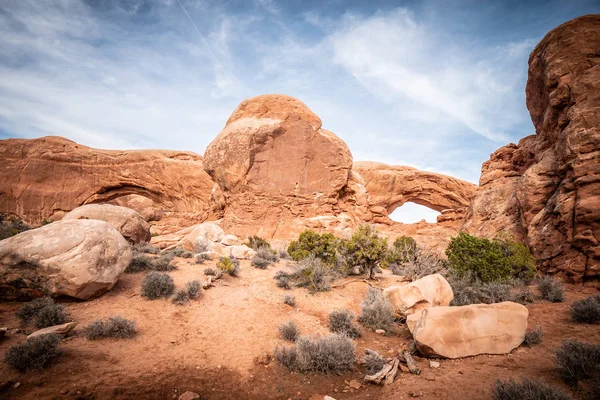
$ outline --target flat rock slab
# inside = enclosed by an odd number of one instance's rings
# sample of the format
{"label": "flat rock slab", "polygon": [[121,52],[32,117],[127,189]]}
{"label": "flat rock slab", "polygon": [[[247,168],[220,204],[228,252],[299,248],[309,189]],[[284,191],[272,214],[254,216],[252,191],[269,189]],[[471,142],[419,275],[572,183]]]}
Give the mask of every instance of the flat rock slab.
{"label": "flat rock slab", "polygon": [[69,322],[67,323],[53,326],[41,329],[27,336],[28,339],[49,334],[57,334],[65,336],[74,329],[77,324],[76,322]]}

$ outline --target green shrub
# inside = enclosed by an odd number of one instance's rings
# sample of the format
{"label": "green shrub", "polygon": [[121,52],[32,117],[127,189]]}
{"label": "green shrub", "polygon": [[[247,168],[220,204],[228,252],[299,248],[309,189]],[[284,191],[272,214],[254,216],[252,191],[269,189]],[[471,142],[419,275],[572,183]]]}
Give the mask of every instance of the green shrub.
{"label": "green shrub", "polygon": [[178,289],[172,297],[171,300],[174,304],[178,305],[182,305],[189,302],[190,298],[189,297],[188,291],[184,289]]}
{"label": "green shrub", "polygon": [[288,322],[280,325],[279,327],[279,331],[282,338],[289,341],[294,342],[296,341],[300,334],[300,331],[296,324],[292,321],[288,321]]}
{"label": "green shrub", "polygon": [[361,225],[353,234],[350,240],[344,241],[343,246],[343,252],[347,263],[353,267],[359,267],[360,270],[367,272],[367,278],[372,279],[374,275],[374,270],[378,267],[385,261],[388,251],[387,238],[380,237],[376,229],[368,225]]}
{"label": "green shrub", "polygon": [[403,236],[396,239],[393,244],[387,256],[388,264],[400,264],[408,262],[414,260],[416,251],[418,247],[416,241],[411,237],[407,236]]}
{"label": "green shrub", "polygon": [[290,295],[285,295],[283,300],[284,304],[294,307],[296,306],[296,301],[294,296]]}
{"label": "green shrub", "polygon": [[392,328],[395,318],[392,306],[379,289],[371,288],[370,286],[366,297],[362,304],[362,315],[357,319],[361,324],[366,327],[374,330],[378,329],[389,330]]}
{"label": "green shrub", "polygon": [[570,309],[572,319],[576,322],[582,323],[595,324],[600,323],[600,295],[595,295],[573,302]]}
{"label": "green shrub", "polygon": [[296,261],[302,260],[312,255],[328,265],[334,265],[337,259],[339,241],[330,233],[318,234],[310,230],[306,230],[301,233],[297,241],[292,241],[288,247],[287,251],[292,259]]}
{"label": "green shrub", "polygon": [[256,251],[260,248],[266,248],[270,250],[271,246],[269,242],[262,238],[258,236],[250,236],[246,242],[244,244],[248,247],[249,247]]}
{"label": "green shrub", "polygon": [[200,295],[201,290],[202,286],[200,281],[198,280],[193,280],[189,282],[188,282],[186,286],[186,288],[187,294],[190,299],[195,299],[199,297]]}
{"label": "green shrub", "polygon": [[543,338],[543,330],[540,328],[535,328],[537,329],[530,330],[526,332],[522,345],[529,347],[533,345],[541,343]]}
{"label": "green shrub", "polygon": [[31,338],[23,343],[14,345],[9,348],[5,354],[4,358],[4,362],[12,368],[22,371],[37,369],[43,369],[53,359],[59,355],[58,349],[60,341],[60,337],[55,334],[48,334]]}
{"label": "green shrub", "polygon": [[226,257],[221,257],[219,261],[216,266],[223,272],[235,277],[239,272],[239,262],[236,258],[230,257],[232,258]]}
{"label": "green shrub", "polygon": [[538,288],[543,299],[548,300],[555,303],[564,301],[564,290],[560,282],[556,281],[550,276],[546,275],[540,279],[537,284]]}
{"label": "green shrub", "polygon": [[535,261],[529,250],[523,245],[509,238],[503,237],[491,240],[470,235],[465,232],[460,232],[459,236],[452,238],[446,252],[450,269],[459,275],[468,274],[473,274],[475,278],[484,282],[503,281],[511,278],[515,278],[527,281],[532,279],[535,274]]}
{"label": "green shrub", "polygon": [[588,343],[570,339],[563,342],[561,346],[556,352],[556,358],[561,375],[569,384],[576,384],[578,381],[592,377],[595,372],[597,372],[600,362],[600,345],[596,344]]}
{"label": "green shrub", "polygon": [[134,253],[132,260],[125,272],[129,273],[133,273],[145,271],[171,271],[177,268],[170,263],[174,257],[171,253],[166,253],[161,255],[157,257],[150,257],[145,254],[141,253]]}
{"label": "green shrub", "polygon": [[146,274],[142,282],[141,295],[151,300],[168,297],[173,293],[175,286],[172,278],[168,274],[153,271]]}
{"label": "green shrub", "polygon": [[84,328],[84,334],[88,339],[92,340],[104,338],[129,338],[135,336],[136,332],[136,326],[135,321],[123,318],[117,315],[109,318],[106,320],[98,320],[94,321]]}
{"label": "green shrub", "polygon": [[279,256],[277,252],[269,247],[261,246],[256,249],[256,253],[251,262],[253,266],[254,266],[260,269],[265,269],[271,264],[279,260]]}
{"label": "green shrub", "polygon": [[21,320],[24,326],[32,322],[36,328],[43,328],[66,323],[69,316],[64,305],[58,304],[57,305],[52,298],[47,297],[43,298],[39,298],[25,304],[15,313]]}
{"label": "green shrub", "polygon": [[361,331],[353,324],[354,315],[351,311],[347,310],[338,310],[332,311],[329,315],[329,330],[333,333],[341,334],[347,336],[351,338],[357,338],[361,336]]}
{"label": "green shrub", "polygon": [[558,389],[552,387],[541,381],[524,378],[520,383],[512,379],[505,381],[498,380],[497,379],[493,394],[493,400],[571,400],[570,396]]}

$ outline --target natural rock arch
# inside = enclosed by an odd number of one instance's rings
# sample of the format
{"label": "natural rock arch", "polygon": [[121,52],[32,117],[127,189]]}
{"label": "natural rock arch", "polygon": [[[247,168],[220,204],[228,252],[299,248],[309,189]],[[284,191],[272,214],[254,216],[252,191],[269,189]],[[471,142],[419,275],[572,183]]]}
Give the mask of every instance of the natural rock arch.
{"label": "natural rock arch", "polygon": [[445,175],[425,171],[421,171],[414,168],[403,166],[392,166],[380,163],[363,161],[353,163],[353,170],[362,177],[370,199],[369,203],[371,207],[382,207],[388,215],[404,204],[410,202],[424,206],[439,212],[468,207],[475,193],[477,186],[471,183]]}

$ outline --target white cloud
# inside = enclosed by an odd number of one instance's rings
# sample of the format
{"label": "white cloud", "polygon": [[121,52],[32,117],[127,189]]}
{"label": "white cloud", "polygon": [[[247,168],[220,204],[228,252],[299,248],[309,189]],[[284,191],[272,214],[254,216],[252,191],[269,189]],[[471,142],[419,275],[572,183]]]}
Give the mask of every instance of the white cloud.
{"label": "white cloud", "polygon": [[516,123],[522,122],[524,104],[519,101],[526,71],[525,58],[533,43],[529,41],[508,44],[484,51],[446,35],[426,23],[417,21],[412,13],[404,8],[391,13],[380,14],[364,19],[353,18],[342,28],[332,34],[330,38],[336,62],[348,69],[357,80],[381,99],[392,104],[400,104],[410,107],[409,112],[419,108],[419,115],[403,117],[424,119],[429,112],[436,120],[441,113],[453,121],[487,138],[501,142],[508,141],[509,133]]}

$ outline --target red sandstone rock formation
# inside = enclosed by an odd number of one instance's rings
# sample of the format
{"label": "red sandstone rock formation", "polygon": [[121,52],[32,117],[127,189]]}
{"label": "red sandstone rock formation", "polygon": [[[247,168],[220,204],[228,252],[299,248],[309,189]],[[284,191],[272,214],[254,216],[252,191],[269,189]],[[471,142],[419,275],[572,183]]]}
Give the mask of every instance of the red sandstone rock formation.
{"label": "red sandstone rock formation", "polygon": [[201,214],[200,220],[206,219],[208,204],[213,182],[203,169],[201,156],[191,152],[156,150],[114,151],[93,149],[59,137],[45,137],[31,140],[11,139],[0,141],[0,157],[3,161],[0,167],[0,211],[14,213],[36,225],[46,218],[61,219],[63,214],[83,204],[105,202],[124,196],[135,194],[148,198],[160,206],[161,210]]}
{"label": "red sandstone rock formation", "polygon": [[549,32],[531,53],[529,61],[529,75],[526,89],[527,103],[537,134],[526,137],[517,145],[511,144],[497,150],[483,166],[479,189],[473,201],[464,227],[475,234],[491,236],[502,230],[509,231],[528,244],[542,267],[552,273],[561,272],[578,281],[600,277],[600,150],[600,15],[588,15],[570,21]]}
{"label": "red sandstone rock formation", "polygon": [[346,212],[349,226],[372,215],[366,211],[366,193],[359,183],[351,178],[352,156],[346,144],[334,134],[321,128],[321,121],[305,104],[294,98],[282,95],[263,95],[243,101],[233,113],[224,128],[208,147],[204,156],[204,168],[216,183],[213,193],[215,208],[223,211],[223,229],[239,236],[258,234],[268,237],[294,235],[311,225],[310,219],[326,216],[337,216]]}

